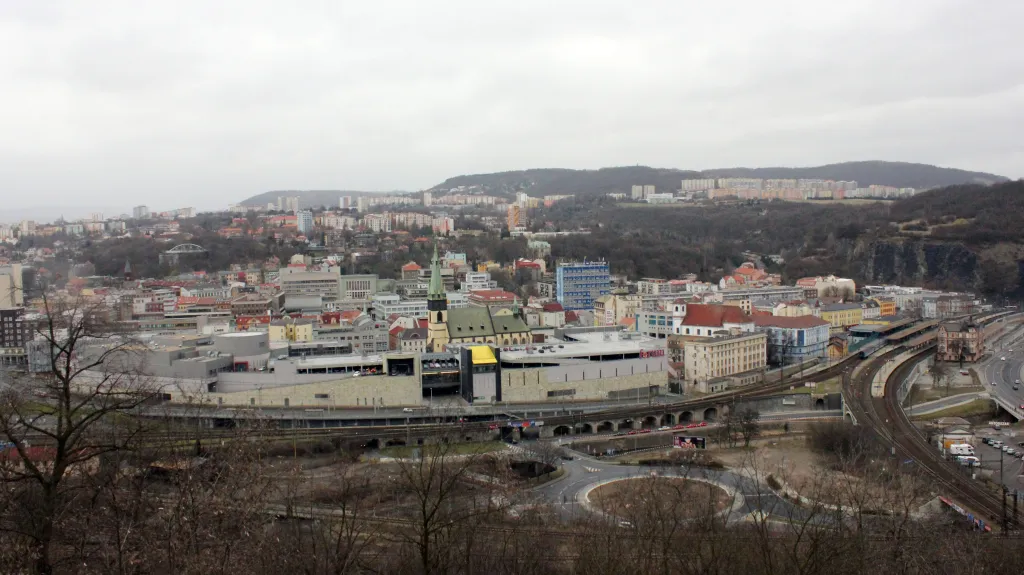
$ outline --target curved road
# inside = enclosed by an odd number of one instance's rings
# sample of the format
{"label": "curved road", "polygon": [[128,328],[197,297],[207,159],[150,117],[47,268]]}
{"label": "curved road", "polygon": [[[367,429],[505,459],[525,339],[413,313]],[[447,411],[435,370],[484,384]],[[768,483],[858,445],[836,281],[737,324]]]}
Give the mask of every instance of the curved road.
{"label": "curved road", "polygon": [[[616,464],[577,455],[573,460],[562,462],[566,475],[555,481],[537,488],[536,492],[556,506],[568,518],[580,513],[590,513],[581,502],[588,488],[603,481],[646,476],[653,472],[671,476],[676,468],[664,467],[650,467]],[[759,511],[769,519],[806,521],[812,513],[780,497],[765,484],[747,476],[729,470],[711,470],[694,466],[689,471],[690,477],[709,481],[721,485],[742,496],[742,504],[730,511],[728,522],[740,521],[749,517],[752,512]]]}
{"label": "curved road", "polygon": [[[1020,406],[1024,404],[1024,384],[1018,384],[1021,380],[1024,367],[1024,341],[1020,341],[1021,336],[1020,331],[1016,331],[1008,337],[1000,338],[989,359],[985,360],[980,367],[990,392],[1014,406],[1024,411]],[[1024,417],[1024,413],[1016,413],[1016,417]],[[1012,389],[1016,384],[1018,389]]]}

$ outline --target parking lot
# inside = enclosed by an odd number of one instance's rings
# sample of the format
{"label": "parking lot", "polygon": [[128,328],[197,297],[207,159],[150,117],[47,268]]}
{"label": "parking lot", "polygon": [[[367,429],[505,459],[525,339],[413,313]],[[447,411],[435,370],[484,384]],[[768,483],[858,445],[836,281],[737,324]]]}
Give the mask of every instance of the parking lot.
{"label": "parking lot", "polygon": [[[1020,445],[1024,440],[1024,436],[1008,430],[983,429],[978,432],[979,441],[976,446],[976,455],[981,461],[981,468],[993,472],[993,480],[997,480],[1002,467],[1002,479],[1001,483],[1011,490],[1015,490],[1024,493],[1024,483],[1021,476],[1024,471],[1024,460],[1020,457],[1024,450],[1024,446]],[[1014,451],[1014,455],[1009,454],[1000,449],[983,443],[979,438],[987,438],[1000,441]]]}

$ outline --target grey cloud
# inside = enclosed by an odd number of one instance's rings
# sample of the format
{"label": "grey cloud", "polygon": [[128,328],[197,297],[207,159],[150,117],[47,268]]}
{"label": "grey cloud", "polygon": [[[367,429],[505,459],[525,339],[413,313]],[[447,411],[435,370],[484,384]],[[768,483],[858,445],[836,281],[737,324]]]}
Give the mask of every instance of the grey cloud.
{"label": "grey cloud", "polygon": [[1022,158],[1016,140],[1024,121],[1024,58],[1016,45],[1016,25],[1024,16],[1024,2],[925,0],[841,2],[736,0],[723,2],[519,2],[506,7],[473,1],[304,2],[287,4],[265,0],[160,3],[110,2],[8,3],[0,12],[0,126],[0,185],[13,208],[60,202],[130,205],[144,195],[154,207],[182,203],[211,209],[271,188],[421,189],[454,174],[534,167],[594,167],[637,163],[695,169],[739,165],[807,165],[855,159],[884,159],[928,162],[1021,177]]}

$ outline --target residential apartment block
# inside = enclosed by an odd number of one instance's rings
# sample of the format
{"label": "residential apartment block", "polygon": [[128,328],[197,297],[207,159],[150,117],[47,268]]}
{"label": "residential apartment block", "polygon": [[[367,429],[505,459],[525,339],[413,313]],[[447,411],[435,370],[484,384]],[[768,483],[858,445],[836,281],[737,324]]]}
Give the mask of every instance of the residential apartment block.
{"label": "residential apartment block", "polygon": [[607,262],[573,262],[558,264],[556,271],[556,292],[557,299],[567,311],[584,310],[594,309],[594,302],[600,297],[610,293],[610,274]]}
{"label": "residential apartment block", "polygon": [[767,333],[768,361],[777,365],[802,362],[813,359],[827,359],[830,330],[830,323],[812,315],[806,315],[795,317],[769,316],[754,316],[753,320],[757,330]]}
{"label": "residential apartment block", "polygon": [[684,379],[686,388],[703,393],[717,392],[726,388],[730,382],[726,379],[746,374],[750,377],[741,378],[744,383],[751,383],[760,377],[760,373],[766,366],[766,350],[767,334],[759,332],[719,337],[704,337],[685,342],[683,351],[684,363]]}
{"label": "residential apartment block", "polygon": [[832,333],[836,333],[844,331],[848,328],[862,323],[863,317],[863,310],[860,303],[839,303],[822,306],[820,314],[821,319],[826,321],[830,324]]}

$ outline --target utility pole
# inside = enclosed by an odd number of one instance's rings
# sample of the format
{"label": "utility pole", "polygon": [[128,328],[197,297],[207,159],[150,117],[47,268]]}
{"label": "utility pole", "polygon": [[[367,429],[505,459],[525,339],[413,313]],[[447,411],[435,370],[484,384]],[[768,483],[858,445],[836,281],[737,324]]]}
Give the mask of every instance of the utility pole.
{"label": "utility pole", "polygon": [[1002,533],[1004,537],[1008,537],[1008,522],[1006,498],[1008,490],[1003,480],[1004,462],[1003,451],[1000,449],[1000,482],[1002,489]]}

